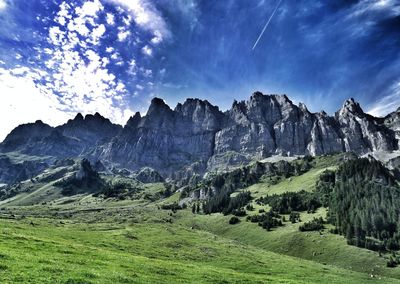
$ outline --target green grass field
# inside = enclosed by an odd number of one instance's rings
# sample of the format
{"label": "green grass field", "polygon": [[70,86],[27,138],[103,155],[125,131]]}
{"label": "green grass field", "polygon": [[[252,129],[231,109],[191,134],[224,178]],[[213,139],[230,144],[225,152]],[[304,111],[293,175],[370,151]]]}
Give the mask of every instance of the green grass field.
{"label": "green grass field", "polygon": [[[105,199],[87,194],[62,196],[59,189],[50,184],[28,182],[22,186],[22,193],[0,204],[0,283],[400,283],[400,268],[386,268],[388,255],[379,256],[378,253],[347,245],[344,237],[329,233],[329,226],[321,232],[299,232],[299,225],[316,217],[326,217],[326,209],[322,208],[313,214],[301,213],[301,223],[284,222],[284,226],[267,231],[241,217],[241,223],[234,225],[227,224],[231,217],[217,213],[209,215],[193,214],[190,205],[187,209],[174,212],[160,209],[161,205],[179,201],[179,192],[165,199],[159,199],[165,189],[162,183],[141,185],[142,190],[132,199]],[[279,194],[287,191],[312,190],[320,173],[326,169],[334,167],[338,156],[329,156],[315,159],[311,170],[299,176],[277,179],[272,182],[267,177],[259,183],[244,189],[251,192],[255,209],[246,214],[257,214],[260,208],[268,210],[268,206],[255,205],[254,199],[267,194]]]}
{"label": "green grass field", "polygon": [[188,214],[184,212],[180,212],[180,221],[184,225],[208,231],[220,236],[234,240],[244,244],[248,244],[264,250],[274,252],[283,255],[292,256],[316,262],[320,264],[327,264],[345,269],[356,271],[379,277],[384,275],[392,278],[400,279],[400,269],[396,268],[387,268],[386,263],[388,255],[380,257],[378,253],[348,245],[344,237],[332,234],[328,232],[329,225],[322,233],[316,232],[301,232],[297,229],[301,224],[319,216],[325,216],[325,209],[321,209],[317,213],[313,214],[301,213],[301,223],[295,223],[285,222],[283,227],[277,228],[269,232],[263,229],[254,223],[246,222],[244,217],[241,218],[241,223],[234,225],[228,225],[229,216],[224,216],[221,214],[213,214],[209,216]]}
{"label": "green grass field", "polygon": [[[64,221],[49,219],[26,218],[21,220],[0,220],[0,282],[5,283],[176,283],[347,283],[361,283],[378,281],[379,277],[370,279],[368,274],[352,271],[278,254],[247,244],[207,232],[188,228],[177,224],[137,223],[128,224],[108,223],[96,223],[90,224],[78,223],[74,220]],[[386,283],[395,283],[394,279],[384,279]]]}

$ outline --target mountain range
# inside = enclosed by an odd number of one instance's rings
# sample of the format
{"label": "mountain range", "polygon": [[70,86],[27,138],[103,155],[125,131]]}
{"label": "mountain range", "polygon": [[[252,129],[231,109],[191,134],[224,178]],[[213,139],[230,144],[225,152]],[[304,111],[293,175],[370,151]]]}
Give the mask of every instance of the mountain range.
{"label": "mountain range", "polygon": [[[40,121],[18,126],[10,133],[0,145],[0,183],[9,183],[29,178],[41,172],[48,166],[61,159],[81,157],[94,162],[99,162],[109,169],[118,168],[136,171],[148,167],[158,171],[164,178],[181,179],[188,179],[196,175],[200,176],[208,172],[226,169],[274,156],[320,155],[339,152],[353,152],[359,155],[378,152],[391,153],[399,149],[400,133],[400,109],[384,117],[375,117],[365,113],[357,102],[353,99],[346,100],[341,108],[331,117],[326,112],[311,113],[304,104],[295,105],[286,95],[266,95],[255,91],[247,101],[234,101],[230,110],[224,111],[204,100],[190,99],[172,109],[160,98],[154,98],[145,116],[137,113],[129,119],[124,127],[115,124],[98,114],[83,116],[79,114],[73,119],[60,126],[52,127]],[[23,163],[18,157],[24,156]]]}

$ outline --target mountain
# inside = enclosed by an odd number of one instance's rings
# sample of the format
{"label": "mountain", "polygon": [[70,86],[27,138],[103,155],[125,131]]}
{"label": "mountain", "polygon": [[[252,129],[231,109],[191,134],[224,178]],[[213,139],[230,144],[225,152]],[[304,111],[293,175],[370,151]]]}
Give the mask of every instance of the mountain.
{"label": "mountain", "polygon": [[110,142],[95,149],[91,154],[97,159],[114,162],[124,167],[135,169],[147,166],[154,168],[166,175],[170,175],[180,178],[189,169],[190,175],[241,164],[275,155],[318,155],[336,152],[351,151],[361,155],[373,151],[392,151],[398,148],[397,141],[393,130],[387,127],[381,120],[364,113],[359,104],[352,99],[346,101],[340,110],[332,118],[323,112],[319,113],[310,113],[304,104],[297,106],[284,95],[265,95],[257,91],[246,101],[234,102],[230,110],[222,112],[208,102],[190,98],[172,110],[160,98],[153,99],[147,114],[143,118],[138,114],[131,118],[121,134]]}
{"label": "mountain", "polygon": [[122,130],[121,126],[113,124],[107,119],[97,113],[94,115],[87,115],[84,117],[79,113],[73,120],[69,120],[66,124],[54,128],[46,124],[39,120],[34,123],[20,125],[11,132],[0,145],[0,151],[4,153],[16,151],[24,154],[38,156],[51,156],[59,158],[73,157],[82,155],[88,150],[109,140],[116,135]]}
{"label": "mountain", "polygon": [[400,106],[396,111],[388,115],[384,118],[384,123],[387,127],[395,132],[397,140],[400,140]]}
{"label": "mountain", "polygon": [[87,158],[92,161],[101,161],[106,167],[118,167],[136,171],[148,166],[165,176],[177,179],[185,179],[211,171],[225,169],[272,156],[319,155],[338,152],[353,152],[360,155],[376,151],[393,151],[399,149],[399,137],[395,134],[399,132],[400,118],[399,111],[382,118],[377,118],[365,113],[357,102],[352,99],[347,100],[334,116],[329,116],[325,112],[311,113],[304,104],[295,105],[286,95],[265,95],[256,91],[247,101],[234,101],[231,108],[225,112],[205,101],[198,99],[189,99],[172,109],[160,98],[153,99],[146,115],[142,117],[139,112],[132,116],[124,127],[114,124],[99,114],[83,116],[79,114],[72,120],[63,125],[53,128],[40,121],[33,123],[19,126],[11,132],[0,146],[0,152],[5,153],[14,152],[41,157],[48,156],[56,158],[79,157]]}

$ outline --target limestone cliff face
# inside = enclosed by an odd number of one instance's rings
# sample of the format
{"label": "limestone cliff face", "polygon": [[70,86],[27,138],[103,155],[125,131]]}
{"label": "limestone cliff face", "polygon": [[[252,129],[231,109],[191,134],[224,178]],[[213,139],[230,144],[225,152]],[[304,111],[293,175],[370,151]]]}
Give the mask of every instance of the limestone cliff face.
{"label": "limestone cliff face", "polygon": [[397,139],[398,143],[398,147],[400,148],[400,106],[396,111],[388,115],[384,118],[384,122],[385,126],[393,131],[394,131],[396,139]]}
{"label": "limestone cliff face", "polygon": [[175,110],[170,109],[161,99],[155,98],[152,101],[146,116],[142,117],[138,114],[131,118],[121,133],[110,142],[102,146],[96,148],[91,155],[100,159],[115,162],[125,167],[136,169],[147,166],[154,168],[162,172],[171,174],[181,168],[200,161],[204,163],[213,155],[213,149],[215,132],[220,129],[223,118],[223,113],[206,101],[202,101],[197,99],[189,99],[183,104],[178,104]]}
{"label": "limestone cliff face", "polygon": [[325,113],[311,114],[303,103],[296,107],[286,96],[272,95],[264,95],[260,93],[254,93],[248,102],[234,103],[228,114],[230,121],[227,126],[217,132],[216,137],[215,153],[220,154],[229,151],[235,151],[239,153],[248,155],[251,157],[261,158],[272,155],[300,155],[307,154],[316,155],[331,152],[339,152],[343,150],[341,138],[336,121]]}
{"label": "limestone cliff face", "polygon": [[351,151],[360,154],[362,154],[373,151],[389,151],[397,148],[397,142],[395,138],[395,133],[380,123],[379,120],[363,112],[359,104],[352,99],[350,99],[345,102],[343,106],[336,114],[336,120],[338,121],[343,138],[344,146],[344,151]]}
{"label": "limestone cliff face", "polygon": [[397,142],[393,130],[384,125],[381,120],[364,113],[358,103],[351,99],[345,102],[342,108],[332,117],[323,112],[311,113],[304,104],[296,105],[284,95],[264,95],[257,91],[246,101],[234,102],[230,110],[223,113],[209,102],[196,99],[189,99],[172,110],[160,99],[153,99],[147,115],[142,117],[138,113],[130,119],[121,134],[109,143],[98,148],[93,153],[96,158],[115,162],[125,167],[134,169],[149,166],[168,176],[190,179],[194,174],[216,169],[224,169],[245,164],[252,160],[260,159],[273,155],[318,155],[335,152],[350,151],[360,154],[380,150],[390,151],[397,148]]}
{"label": "limestone cliff face", "polygon": [[318,155],[336,152],[351,151],[361,155],[373,151],[390,151],[398,149],[398,137],[400,114],[396,112],[384,118],[376,118],[364,113],[359,104],[352,99],[346,101],[340,110],[331,117],[324,112],[311,113],[304,104],[295,105],[286,95],[264,95],[257,91],[247,101],[235,102],[229,110],[222,112],[207,101],[196,99],[189,99],[172,109],[162,100],[157,98],[153,99],[146,115],[134,114],[123,128],[114,124],[97,114],[84,117],[80,115],[61,126],[53,128],[40,122],[17,127],[0,146],[2,152],[19,151],[26,154],[43,155],[58,157],[86,157],[94,161],[101,160],[104,165],[121,167],[133,170],[149,167],[168,177],[179,179],[191,179],[208,171],[236,166],[273,155]]}

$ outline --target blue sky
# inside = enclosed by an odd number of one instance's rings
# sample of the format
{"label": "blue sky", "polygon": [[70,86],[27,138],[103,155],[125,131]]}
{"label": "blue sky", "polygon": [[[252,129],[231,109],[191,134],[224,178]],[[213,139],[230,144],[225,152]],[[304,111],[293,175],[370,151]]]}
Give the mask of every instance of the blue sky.
{"label": "blue sky", "polygon": [[[400,1],[394,0],[282,0],[278,6],[279,0],[76,0],[69,1],[51,0],[0,0],[0,141],[15,125],[40,119],[52,125],[60,124],[79,113],[91,113],[98,112],[123,125],[134,111],[145,113],[152,97],[159,96],[172,106],[188,97],[197,97],[208,100],[224,109],[230,108],[233,100],[247,99],[253,91],[259,90],[265,93],[287,94],[294,102],[305,102],[311,111],[325,110],[331,114],[339,108],[345,99],[353,97],[360,102],[364,109],[375,115],[384,115],[400,106]],[[256,47],[252,48],[275,8],[275,13]]]}

